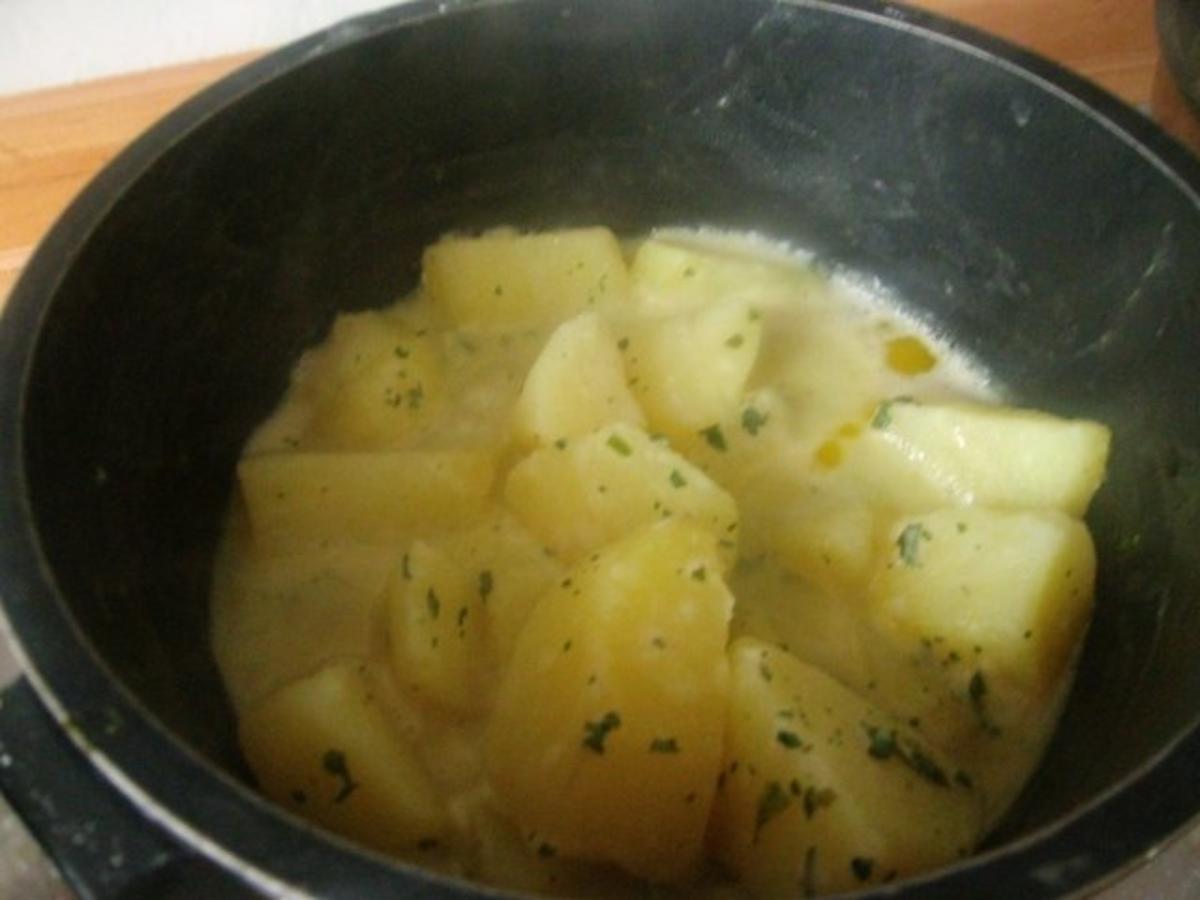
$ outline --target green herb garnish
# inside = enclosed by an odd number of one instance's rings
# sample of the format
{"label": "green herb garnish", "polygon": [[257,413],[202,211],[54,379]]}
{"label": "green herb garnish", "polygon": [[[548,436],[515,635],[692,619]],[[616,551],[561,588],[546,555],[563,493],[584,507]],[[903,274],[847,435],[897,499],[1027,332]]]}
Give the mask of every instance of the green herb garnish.
{"label": "green herb garnish", "polygon": [[351,776],[345,755],[341,750],[331,749],[325,752],[322,758],[322,767],[326,773],[341,780],[342,784],[337,795],[333,799],[333,803],[343,803],[358,786]]}
{"label": "green herb garnish", "polygon": [[723,452],[727,450],[727,444],[722,431],[719,425],[713,425],[701,430],[699,434],[704,437],[709,446],[716,450]]}
{"label": "green herb garnish", "polygon": [[919,565],[919,548],[921,540],[931,540],[933,535],[919,522],[914,522],[906,526],[901,532],[896,541],[897,546],[901,560],[910,567],[915,567]]}
{"label": "green herb garnish", "polygon": [[863,857],[854,857],[851,861],[850,865],[851,871],[855,878],[860,882],[867,882],[871,877],[874,866],[874,859]]}
{"label": "green herb garnish", "polygon": [[582,745],[593,752],[602,755],[605,751],[605,742],[609,734],[620,726],[621,722],[619,714],[614,711],[608,711],[600,720],[593,722],[585,722],[584,727],[585,736],[582,741]]}
{"label": "green herb garnish", "polygon": [[786,748],[791,749],[797,749],[803,746],[803,742],[794,732],[787,730],[778,730],[776,737],[777,741]]}
{"label": "green herb garnish", "polygon": [[763,789],[758,800],[756,811],[754,835],[756,840],[760,830],[774,818],[786,810],[791,801],[787,794],[778,781],[771,781]]}
{"label": "green herb garnish", "polygon": [[741,424],[743,429],[752,436],[756,436],[758,432],[767,422],[770,417],[766,414],[762,413],[753,407],[747,407],[743,412],[741,418]]}
{"label": "green herb garnish", "polygon": [[649,752],[656,753],[674,754],[680,752],[676,738],[671,737],[669,738],[656,738],[652,740],[649,746]]}
{"label": "green herb garnish", "polygon": [[628,443],[620,436],[616,434],[611,434],[606,442],[608,446],[620,455],[628,457],[632,454],[632,449]]}

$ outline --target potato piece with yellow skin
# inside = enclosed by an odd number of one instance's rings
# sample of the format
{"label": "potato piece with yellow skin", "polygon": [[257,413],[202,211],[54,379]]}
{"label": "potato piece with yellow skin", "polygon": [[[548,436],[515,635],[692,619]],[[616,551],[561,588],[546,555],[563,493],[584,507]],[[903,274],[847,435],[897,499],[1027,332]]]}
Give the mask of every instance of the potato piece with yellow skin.
{"label": "potato piece with yellow skin", "polygon": [[738,512],[732,497],[702,471],[661,441],[655,440],[640,430],[624,425],[612,425],[577,439],[567,440],[534,451],[510,470],[503,494],[507,504],[526,527],[565,560],[576,561],[645,523],[671,518],[686,518],[695,520],[719,540],[726,570],[736,556]]}
{"label": "potato piece with yellow skin", "polygon": [[446,811],[413,746],[391,721],[392,716],[379,699],[376,684],[365,663],[344,660],[286,686],[243,711],[239,720],[239,735],[243,752],[264,793],[278,804],[322,826],[384,852],[407,855],[431,842],[445,840],[452,827]]}
{"label": "potato piece with yellow skin", "polygon": [[761,314],[751,303],[733,301],[661,317],[625,321],[619,329],[628,343],[624,354],[631,389],[653,429],[673,436],[689,435],[723,421],[737,412],[758,353],[762,334]]}
{"label": "potato piece with yellow skin", "polygon": [[848,890],[950,862],[968,852],[982,834],[979,797],[957,779],[954,765],[924,743],[917,732],[888,716],[826,674],[774,646],[742,638],[730,647],[731,685],[723,777],[713,809],[710,845],[718,860],[735,872],[757,897],[797,897]]}
{"label": "potato piece with yellow skin", "polygon": [[480,451],[403,451],[385,452],[307,452],[266,454],[242,458],[237,473],[257,546],[279,552],[329,542],[358,541],[369,544],[403,543],[419,534],[450,526],[481,515],[493,482],[495,466],[492,454]]}
{"label": "potato piece with yellow skin", "polygon": [[534,234],[498,231],[471,238],[447,237],[426,249],[423,259],[423,284],[433,306],[456,324],[503,325],[529,325],[561,322],[584,310],[618,306],[627,302],[629,291],[628,275],[618,242],[607,228],[585,228]]}
{"label": "potato piece with yellow skin", "polygon": [[524,832],[571,858],[610,862],[635,875],[663,882],[688,876],[698,862],[721,754],[728,666],[724,651],[733,599],[719,576],[721,565],[714,537],[693,522],[673,520],[647,526],[601,551],[540,600],[520,638],[501,685],[486,741],[487,776],[500,802]]}
{"label": "potato piece with yellow skin", "polygon": [[595,312],[585,312],[562,324],[551,336],[527,375],[516,405],[514,428],[518,440],[526,444],[551,444],[555,439],[581,436],[608,424],[620,422],[639,427],[645,426],[645,417],[626,384],[625,367],[615,339],[606,323]]}
{"label": "potato piece with yellow skin", "polygon": [[399,683],[420,702],[463,715],[478,713],[486,704],[488,696],[484,608],[478,587],[470,572],[442,552],[422,540],[413,543],[392,573],[388,588],[387,607],[390,658]]}

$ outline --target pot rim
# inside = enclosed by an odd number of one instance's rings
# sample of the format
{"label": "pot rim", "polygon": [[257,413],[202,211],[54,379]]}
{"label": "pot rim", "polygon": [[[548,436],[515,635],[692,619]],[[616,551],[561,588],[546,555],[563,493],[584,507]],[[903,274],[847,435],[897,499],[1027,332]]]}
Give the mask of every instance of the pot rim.
{"label": "pot rim", "polygon": [[[319,830],[272,805],[173,736],[107,668],[67,610],[33,524],[27,489],[22,428],[26,390],[41,328],[66,271],[123,193],[169,150],[242,97],[311,62],[384,33],[440,17],[535,0],[414,0],[343,22],[273,52],[235,71],[182,104],[135,140],[83,190],[45,236],[13,290],[0,321],[0,421],[19,424],[0,431],[0,571],[4,571],[2,625],[42,703],[100,773],[156,825],[270,896],[397,896],[397,874],[410,878],[411,897],[514,896],[391,860]],[[1200,713],[1186,728],[1127,776],[1070,813],[1014,841],[927,875],[854,895],[939,897],[986,896],[1049,897],[1095,885],[1148,858],[1200,813]],[[1024,49],[935,15],[877,0],[773,0],[912,34],[995,65],[1065,102],[1134,150],[1200,209],[1200,163],[1152,122],[1095,85]]]}

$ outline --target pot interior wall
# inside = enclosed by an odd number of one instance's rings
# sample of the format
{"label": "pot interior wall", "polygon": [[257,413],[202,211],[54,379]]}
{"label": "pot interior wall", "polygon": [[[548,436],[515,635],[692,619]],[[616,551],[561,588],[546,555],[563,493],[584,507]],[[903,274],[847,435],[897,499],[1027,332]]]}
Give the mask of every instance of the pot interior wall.
{"label": "pot interior wall", "polygon": [[985,365],[1018,401],[1107,420],[1117,431],[1111,477],[1092,510],[1101,561],[1098,608],[1074,697],[1036,786],[1009,821],[1007,835],[1045,823],[1112,783],[1196,719],[1200,686],[1200,557],[1192,537],[1200,526],[1200,415],[1193,383],[1200,328],[1200,211],[1172,179],[1074,104],[984,57],[923,35],[835,11],[763,2],[534,0],[444,16],[410,29],[378,28],[373,35],[299,62],[175,141],[117,201],[60,284],[40,336],[24,419],[30,498],[44,546],[74,617],[112,671],[167,726],[222,766],[240,772],[230,716],[206,645],[209,568],[240,444],[278,399],[296,355],[323,335],[337,311],[385,304],[415,286],[420,247],[450,228],[604,223],[632,236],[664,223],[752,229],[814,249],[823,261],[873,275]]}

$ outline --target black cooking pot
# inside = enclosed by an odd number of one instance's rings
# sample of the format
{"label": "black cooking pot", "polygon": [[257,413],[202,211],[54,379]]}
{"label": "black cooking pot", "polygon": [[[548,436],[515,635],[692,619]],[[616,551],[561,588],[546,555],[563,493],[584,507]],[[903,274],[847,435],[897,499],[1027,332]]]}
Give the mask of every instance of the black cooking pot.
{"label": "black cooking pot", "polygon": [[448,3],[423,0],[327,30],[251,65],[184,105],[126,151],[83,193],[42,244],[10,299],[0,331],[0,572],[7,615],[39,696],[56,720],[165,843],[113,883],[155,885],[152,861],[186,879],[194,858],[212,859],[246,888],[274,894],[293,888],[331,897],[465,896],[475,889],[362,853],[273,809],[250,790],[207,641],[210,564],[241,443],[278,400],[292,364],[341,311],[383,305],[416,285],[420,248],[447,230],[509,224],[531,228],[602,222],[632,236],[666,223],[755,230],[813,249],[824,264],[870,274],[981,362],[1018,402],[1108,421],[1116,432],[1111,474],[1090,516],[1101,554],[1097,611],[1064,723],[1035,781],[981,856],[886,892],[925,897],[1048,897],[1094,884],[1154,848],[1200,810],[1200,164],[1144,119],[1087,83],[1013,48],[926,15],[871,0],[492,0]]}

